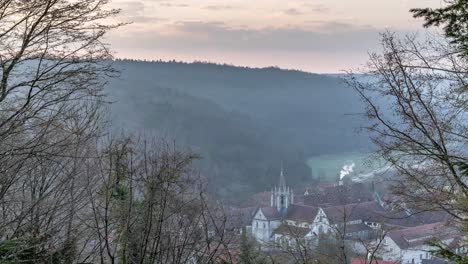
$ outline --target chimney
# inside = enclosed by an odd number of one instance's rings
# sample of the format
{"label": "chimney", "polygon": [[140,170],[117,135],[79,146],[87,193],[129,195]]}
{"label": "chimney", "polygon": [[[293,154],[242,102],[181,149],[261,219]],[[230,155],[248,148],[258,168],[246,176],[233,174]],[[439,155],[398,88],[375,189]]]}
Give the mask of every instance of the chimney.
{"label": "chimney", "polygon": [[339,181],[338,179],[338,184],[335,183],[334,186],[335,187],[344,185],[343,177],[341,173],[337,175],[339,176],[338,177]]}

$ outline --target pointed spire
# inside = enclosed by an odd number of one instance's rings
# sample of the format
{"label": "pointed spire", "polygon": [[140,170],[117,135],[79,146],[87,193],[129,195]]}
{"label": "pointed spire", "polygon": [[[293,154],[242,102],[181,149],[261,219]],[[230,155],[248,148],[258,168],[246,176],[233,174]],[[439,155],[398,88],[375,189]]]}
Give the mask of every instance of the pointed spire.
{"label": "pointed spire", "polygon": [[280,176],[279,187],[285,189],[286,187],[286,183],[283,171],[283,161],[281,161],[281,169]]}

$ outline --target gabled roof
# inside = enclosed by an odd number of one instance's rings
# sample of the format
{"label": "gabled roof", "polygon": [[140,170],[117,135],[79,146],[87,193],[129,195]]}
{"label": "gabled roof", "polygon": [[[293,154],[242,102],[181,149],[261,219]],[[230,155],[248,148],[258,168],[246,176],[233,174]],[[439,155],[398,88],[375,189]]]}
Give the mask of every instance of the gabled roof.
{"label": "gabled roof", "polygon": [[399,210],[397,211],[386,211],[383,215],[385,224],[391,226],[404,227],[402,228],[410,227],[414,227],[429,224],[441,222],[445,222],[450,219],[449,213],[442,211],[427,211],[417,212],[417,210],[414,210],[415,212],[409,215],[403,210]]}
{"label": "gabled roof", "polygon": [[270,207],[265,207],[259,208],[266,218],[266,219],[270,221],[273,220],[277,220],[281,219],[281,215],[279,213],[276,208],[269,206]]}
{"label": "gabled roof", "polygon": [[275,220],[280,220],[280,219],[297,221],[298,222],[302,222],[313,223],[314,220],[318,212],[319,208],[315,207],[301,205],[293,204],[287,208],[285,216],[278,212],[276,208],[271,206],[259,208],[262,212],[266,218],[266,219],[270,221]]}
{"label": "gabled roof", "polygon": [[445,223],[441,222],[413,227],[390,231],[387,235],[389,237],[397,244],[400,249],[405,249],[419,246],[424,244],[430,241],[444,240],[445,239],[458,237],[459,231],[455,228],[446,226]]}
{"label": "gabled roof", "polygon": [[307,235],[308,232],[309,234],[310,229],[306,228],[289,225],[285,224],[281,224],[278,228],[274,230],[274,233],[293,237],[297,238],[301,238]]}
{"label": "gabled roof", "polygon": [[285,217],[286,220],[292,220],[300,222],[314,223],[313,222],[318,212],[319,208],[310,206],[301,205],[293,204],[287,209],[287,213]]}
{"label": "gabled roof", "polygon": [[359,220],[370,222],[382,222],[384,212],[382,207],[376,202],[365,202],[363,203],[351,204],[339,206],[328,207],[323,209],[330,223],[334,224],[352,221]]}
{"label": "gabled roof", "polygon": [[311,206],[324,207],[341,205],[374,201],[374,197],[372,193],[366,185],[362,183],[348,183],[350,184],[328,186],[321,188],[315,188],[310,190],[308,195],[304,197],[304,204]]}
{"label": "gabled roof", "polygon": [[298,195],[304,195],[304,194],[306,191],[311,192],[311,188],[294,188],[293,191],[295,196]]}
{"label": "gabled roof", "polygon": [[299,195],[294,194],[294,204],[304,205],[304,198],[305,196],[301,194]]}

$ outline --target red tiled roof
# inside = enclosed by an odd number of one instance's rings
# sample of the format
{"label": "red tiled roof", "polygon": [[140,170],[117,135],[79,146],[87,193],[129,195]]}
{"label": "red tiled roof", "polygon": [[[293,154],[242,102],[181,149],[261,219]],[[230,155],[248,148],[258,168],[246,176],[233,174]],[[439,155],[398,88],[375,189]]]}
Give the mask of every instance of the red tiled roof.
{"label": "red tiled roof", "polygon": [[274,230],[274,233],[279,234],[285,235],[297,238],[301,238],[308,234],[310,230],[311,229],[306,228],[289,225],[285,224],[281,224],[278,228]]}
{"label": "red tiled roof", "polygon": [[310,190],[310,188],[296,188],[294,189],[293,190],[294,196],[299,195],[304,195],[304,193],[308,190]]}
{"label": "red tiled roof", "polygon": [[262,207],[260,209],[264,215],[267,219],[268,220],[274,220],[281,219],[281,215],[279,213],[276,208],[272,207]]}
{"label": "red tiled roof", "polygon": [[456,228],[450,227],[444,223],[440,222],[438,223],[429,224],[413,227],[390,231],[387,236],[391,238],[401,249],[404,249],[416,246],[422,245],[432,240],[441,240],[449,238],[456,238],[460,232]]}
{"label": "red tiled roof", "polygon": [[373,194],[365,184],[361,183],[349,183],[351,184],[338,185],[330,186],[322,188],[316,188],[309,190],[309,195],[304,197],[304,204],[312,206],[324,207],[366,202],[373,201],[375,200]]}
{"label": "red tiled roof", "polygon": [[382,222],[384,213],[382,207],[376,202],[363,202],[365,203],[351,204],[339,206],[328,207],[323,209],[326,215],[330,222],[334,224],[339,223],[347,222],[357,220],[361,220],[371,222]]}
{"label": "red tiled roof", "polygon": [[287,209],[287,213],[285,217],[285,219],[290,220],[295,220],[293,221],[312,223],[314,220],[318,212],[319,208],[310,206],[301,205],[293,204]]}
{"label": "red tiled roof", "polygon": [[307,196],[301,195],[294,195],[294,204],[298,204],[303,205],[304,203],[304,198]]}
{"label": "red tiled roof", "polygon": [[312,223],[317,215],[318,209],[317,207],[305,206],[303,205],[291,204],[286,211],[286,215],[281,215],[275,207],[265,207],[259,208],[268,220],[276,220],[280,219],[291,220],[299,222],[303,222]]}
{"label": "red tiled roof", "polygon": [[447,212],[441,211],[425,211],[419,212],[416,208],[409,216],[407,212],[402,210],[398,210],[388,211],[383,215],[384,219],[384,223],[387,225],[401,227],[405,228],[409,227],[413,227],[440,222],[444,222],[450,219],[450,217]]}

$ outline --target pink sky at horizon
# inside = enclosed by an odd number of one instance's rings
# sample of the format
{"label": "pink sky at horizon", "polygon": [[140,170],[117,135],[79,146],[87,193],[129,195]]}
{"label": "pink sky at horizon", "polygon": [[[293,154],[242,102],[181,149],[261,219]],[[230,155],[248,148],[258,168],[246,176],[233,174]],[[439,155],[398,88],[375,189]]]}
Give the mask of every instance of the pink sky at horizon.
{"label": "pink sky at horizon", "polygon": [[277,66],[282,68],[295,69],[320,73],[336,73],[363,65],[367,60],[367,52],[379,50],[379,34],[386,30],[390,30],[403,33],[407,32],[422,31],[422,21],[413,18],[408,9],[416,7],[439,7],[444,3],[440,0],[259,0],[192,0],[188,1],[174,0],[112,0],[112,6],[123,9],[119,20],[134,22],[111,33],[108,38],[117,57],[124,58],[155,60],[205,61],[255,67]]}

